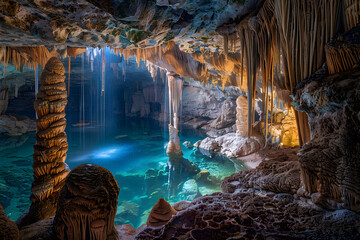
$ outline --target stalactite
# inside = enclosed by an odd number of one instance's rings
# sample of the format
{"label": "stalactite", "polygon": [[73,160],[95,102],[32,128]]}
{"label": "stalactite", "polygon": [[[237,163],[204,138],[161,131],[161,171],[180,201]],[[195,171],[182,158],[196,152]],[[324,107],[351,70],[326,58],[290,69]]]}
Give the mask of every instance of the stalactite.
{"label": "stalactite", "polygon": [[359,39],[358,35],[360,31],[360,24],[346,33],[337,37],[328,43],[325,48],[327,64],[330,75],[339,72],[344,72],[349,70],[353,68],[356,64],[356,63],[360,62],[360,48]]}
{"label": "stalactite", "polygon": [[360,21],[360,1],[356,0],[344,0],[342,1],[343,5],[345,27],[345,31],[348,31],[357,25]]}
{"label": "stalactite", "polygon": [[102,65],[101,74],[102,72],[101,79],[101,96],[102,94],[102,97],[105,92],[105,77],[106,63],[105,52],[105,48],[102,48]]}
{"label": "stalactite", "polygon": [[167,154],[172,155],[170,154],[182,155],[181,145],[180,144],[180,140],[178,136],[179,111],[180,103],[182,100],[182,96],[183,80],[177,75],[173,73],[168,72],[167,74],[169,91],[169,116],[170,114],[169,121],[170,121],[169,126],[169,141],[167,149]]}

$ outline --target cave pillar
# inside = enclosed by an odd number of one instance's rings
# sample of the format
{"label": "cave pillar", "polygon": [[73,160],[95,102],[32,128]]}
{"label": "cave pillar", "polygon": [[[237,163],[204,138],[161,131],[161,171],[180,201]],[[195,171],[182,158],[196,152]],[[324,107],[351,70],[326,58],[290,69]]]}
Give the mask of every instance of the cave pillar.
{"label": "cave pillar", "polygon": [[34,103],[34,107],[38,117],[36,123],[37,127],[36,144],[34,145],[33,166],[33,174],[34,180],[31,189],[31,198],[32,204],[25,216],[19,218],[18,224],[24,226],[40,220],[46,219],[55,215],[58,195],[70,170],[65,162],[68,148],[67,137],[65,133],[66,124],[65,113],[65,108],[67,104],[67,94],[65,80],[65,69],[59,58],[53,57],[46,64],[41,76],[41,86],[37,95],[37,98]]}
{"label": "cave pillar", "polygon": [[243,95],[242,95],[238,97],[236,101],[236,122],[237,134],[241,136],[242,137],[247,137],[248,129],[248,104],[247,97]]}
{"label": "cave pillar", "polygon": [[179,111],[180,103],[182,99],[183,78],[182,80],[179,75],[168,71],[167,75],[168,79],[169,97],[169,141],[166,153],[169,155],[171,154],[182,155],[181,145],[180,144],[180,140],[178,136]]}

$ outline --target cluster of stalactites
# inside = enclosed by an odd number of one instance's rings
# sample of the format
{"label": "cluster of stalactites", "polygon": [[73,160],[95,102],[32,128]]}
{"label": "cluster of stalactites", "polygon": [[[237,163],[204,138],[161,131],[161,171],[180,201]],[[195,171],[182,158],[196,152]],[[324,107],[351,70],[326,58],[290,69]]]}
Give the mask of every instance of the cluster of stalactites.
{"label": "cluster of stalactites", "polygon": [[59,54],[55,51],[50,52],[45,46],[25,47],[12,47],[2,46],[0,49],[0,64],[3,63],[5,67],[8,63],[12,63],[16,69],[21,71],[24,66],[33,69],[39,65],[44,67],[47,62],[50,58],[58,55]]}
{"label": "cluster of stalactites", "polygon": [[66,125],[65,112],[65,108],[67,104],[67,94],[64,74],[65,70],[59,58],[53,57],[47,63],[41,76],[41,86],[37,95],[37,100],[35,100],[34,105],[38,118],[36,122],[37,130],[36,145],[34,145],[33,167],[34,173],[34,181],[31,189],[32,193],[31,198],[34,203],[39,202],[49,197],[61,189],[63,181],[69,173],[69,169],[65,162],[68,148],[67,139],[65,132]]}
{"label": "cluster of stalactites", "polygon": [[111,48],[115,54],[122,55],[127,62],[130,56],[135,56],[138,66],[140,66],[140,60],[148,61],[157,66],[171,72],[174,72],[183,77],[191,78],[199,81],[204,82],[208,79],[209,73],[205,64],[198,61],[194,60],[191,54],[186,53],[181,51],[177,45],[173,41],[168,42],[166,47],[162,46],[158,46],[146,48],[123,49],[117,48]]}
{"label": "cluster of stalactites", "polygon": [[[336,33],[341,16],[345,16],[346,28],[353,27],[355,23],[359,21],[359,12],[358,1],[348,0],[343,7],[340,1],[311,0],[299,1],[275,0],[266,0],[257,14],[248,16],[237,26],[237,33],[240,40],[242,62],[245,62],[240,66],[246,66],[248,94],[248,136],[251,136],[252,125],[254,124],[254,113],[257,75],[260,70],[262,77],[263,91],[264,115],[267,116],[269,111],[272,111],[274,99],[274,89],[287,90],[289,94],[300,81],[314,73],[321,66],[325,60],[325,52],[324,47]],[[301,145],[310,139],[310,135],[306,113],[295,112]],[[274,75],[283,72],[284,78],[275,78]],[[265,117],[266,125],[268,120]]]}

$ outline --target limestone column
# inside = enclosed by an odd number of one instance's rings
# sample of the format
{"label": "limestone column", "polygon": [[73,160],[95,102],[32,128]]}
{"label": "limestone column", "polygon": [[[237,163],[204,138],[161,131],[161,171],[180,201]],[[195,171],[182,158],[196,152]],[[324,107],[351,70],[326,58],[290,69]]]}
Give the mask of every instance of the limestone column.
{"label": "limestone column", "polygon": [[168,79],[169,95],[169,122],[170,120],[169,127],[169,141],[167,149],[167,154],[173,154],[182,155],[181,145],[180,144],[180,140],[178,136],[179,111],[180,103],[182,99],[183,78],[182,80],[179,75],[168,71],[167,75]]}
{"label": "limestone column", "polygon": [[65,113],[65,108],[67,104],[67,94],[65,80],[65,69],[59,58],[53,57],[47,63],[41,75],[41,86],[37,95],[37,99],[34,103],[34,107],[38,117],[36,123],[37,127],[36,144],[34,147],[33,161],[34,179],[31,190],[31,198],[32,204],[27,214],[18,220],[18,224],[23,225],[27,225],[40,220],[46,219],[55,215],[58,195],[70,170],[65,162],[68,148],[67,137],[65,133],[66,124]]}
{"label": "limestone column", "polygon": [[237,134],[241,136],[242,137],[247,137],[248,127],[248,106],[247,97],[243,95],[242,95],[238,97],[236,101],[237,106],[236,109],[237,114],[236,115],[236,122]]}

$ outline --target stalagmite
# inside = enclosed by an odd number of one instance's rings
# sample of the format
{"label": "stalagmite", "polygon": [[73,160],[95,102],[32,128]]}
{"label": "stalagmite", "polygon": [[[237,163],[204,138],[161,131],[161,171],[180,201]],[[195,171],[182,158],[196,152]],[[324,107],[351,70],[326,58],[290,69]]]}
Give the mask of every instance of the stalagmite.
{"label": "stalagmite", "polygon": [[236,108],[236,122],[237,134],[241,136],[242,137],[247,137],[248,133],[248,107],[247,103],[248,101],[246,97],[247,96],[242,95],[237,98],[236,103],[237,107]]}
{"label": "stalagmite", "polygon": [[11,221],[6,215],[3,207],[0,203],[0,239],[5,240],[18,240],[19,238],[19,231],[18,227],[15,222]]}
{"label": "stalagmite", "polygon": [[33,165],[34,175],[34,181],[31,189],[32,193],[31,198],[32,204],[26,216],[20,220],[19,225],[26,225],[44,219],[51,217],[55,214],[58,195],[64,183],[64,180],[69,172],[69,168],[65,162],[68,148],[67,137],[64,131],[66,127],[65,110],[67,103],[67,97],[65,81],[65,69],[61,62],[57,57],[52,57],[45,66],[41,78],[41,86],[37,95],[37,100],[35,100],[34,105],[38,118],[36,122],[37,128],[37,132],[36,145],[34,145]]}
{"label": "stalagmite", "polygon": [[147,220],[146,226],[150,226],[157,227],[165,225],[171,218],[172,216],[177,214],[177,211],[166,201],[162,198],[160,198],[155,204],[152,209]]}
{"label": "stalagmite", "polygon": [[180,144],[180,140],[178,136],[179,111],[180,103],[182,100],[182,96],[183,80],[177,75],[168,71],[167,75],[168,79],[169,95],[169,116],[170,114],[169,122],[170,120],[169,127],[169,141],[167,149],[167,154],[173,154],[182,155],[182,152]]}
{"label": "stalagmite", "polygon": [[92,164],[83,164],[73,169],[67,178],[64,186],[59,197],[59,201],[53,225],[54,234],[58,239],[79,240],[95,240],[118,239],[114,224],[115,217],[117,209],[117,204],[119,192],[119,187],[114,177],[110,171],[100,166]]}

